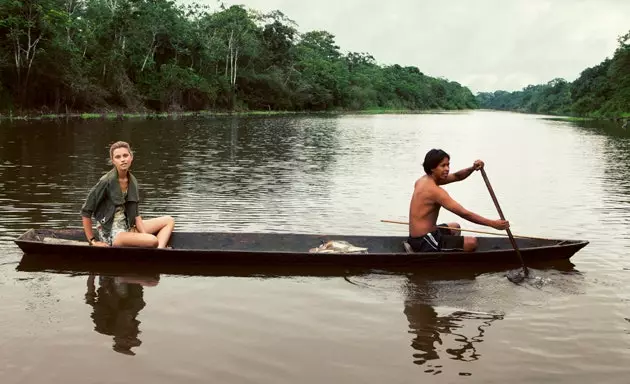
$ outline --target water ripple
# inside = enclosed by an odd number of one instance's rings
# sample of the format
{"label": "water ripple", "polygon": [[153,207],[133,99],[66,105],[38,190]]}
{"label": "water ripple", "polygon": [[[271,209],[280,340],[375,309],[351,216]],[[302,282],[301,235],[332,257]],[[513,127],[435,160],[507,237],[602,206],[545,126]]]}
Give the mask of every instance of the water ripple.
{"label": "water ripple", "polygon": [[[627,378],[629,320],[628,303],[630,232],[630,139],[596,125],[561,124],[522,114],[476,112],[428,115],[196,119],[111,122],[106,121],[26,124],[0,130],[0,286],[2,347],[0,375],[20,379],[72,381],[83,372],[121,382],[135,376],[159,382],[187,381],[201,382],[211,376],[225,382],[323,382],[410,382],[425,374],[449,383],[472,375],[477,381],[527,383],[545,380],[557,383],[622,381]],[[22,254],[12,240],[30,228],[81,227],[79,211],[89,189],[106,170],[107,145],[117,139],[129,140],[135,150],[134,171],[141,185],[141,213],[145,218],[168,214],[176,218],[178,230],[406,235],[406,227],[380,223],[381,219],[405,219],[414,181],[421,175],[424,152],[438,146],[450,153],[453,171],[470,166],[475,159],[482,158],[500,203],[516,234],[590,240],[590,245],[573,257],[570,271],[532,268],[535,283],[516,286],[508,282],[503,271],[469,274],[450,268],[413,273],[307,277],[280,276],[216,277],[96,277],[91,290],[89,276],[47,271],[26,273],[15,270]],[[497,212],[481,178],[475,173],[465,181],[444,187],[462,206],[494,219]],[[439,220],[463,221],[445,210]],[[467,228],[488,230],[471,223]],[[46,369],[36,369],[45,359]]]}

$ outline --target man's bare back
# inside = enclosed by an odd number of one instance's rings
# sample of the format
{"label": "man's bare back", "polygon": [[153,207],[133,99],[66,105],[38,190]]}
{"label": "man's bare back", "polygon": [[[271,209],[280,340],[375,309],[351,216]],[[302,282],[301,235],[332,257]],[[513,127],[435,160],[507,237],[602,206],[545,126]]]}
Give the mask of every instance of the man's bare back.
{"label": "man's bare back", "polygon": [[441,207],[437,202],[435,198],[436,190],[440,188],[433,179],[427,176],[423,176],[414,183],[414,190],[411,201],[409,215],[410,219],[409,234],[413,237],[418,237],[423,236],[436,229],[438,215]]}

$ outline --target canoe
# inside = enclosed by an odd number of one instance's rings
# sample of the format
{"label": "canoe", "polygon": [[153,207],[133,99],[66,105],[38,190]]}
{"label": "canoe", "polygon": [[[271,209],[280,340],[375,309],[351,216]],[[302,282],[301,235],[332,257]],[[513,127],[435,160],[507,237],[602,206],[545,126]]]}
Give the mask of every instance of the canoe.
{"label": "canoe", "polygon": [[[135,247],[96,247],[88,245],[82,229],[30,229],[14,241],[25,254],[34,254],[40,259],[54,255],[86,261],[125,262],[135,260],[166,261],[222,266],[322,266],[384,268],[443,263],[486,263],[494,265],[508,265],[521,264],[507,237],[478,237],[478,249],[474,252],[436,252],[408,253],[403,244],[407,237],[399,236],[321,235],[309,234],[271,233],[189,232],[173,232],[169,248],[162,249]],[[525,262],[530,263],[570,259],[574,254],[587,245],[588,240],[537,239],[517,238],[516,241]],[[346,242],[353,247],[326,250],[324,244],[342,244]]]}
{"label": "canoe", "polygon": [[[397,276],[430,282],[435,281],[448,281],[475,280],[479,275],[497,273],[506,273],[521,269],[519,264],[460,263],[453,269],[439,263],[426,263],[415,266],[383,266],[375,268],[357,266],[347,267],[332,265],[242,265],[210,265],[199,262],[178,262],[174,260],[127,260],[123,261],[93,260],[70,257],[54,254],[41,255],[28,253],[23,255],[16,268],[20,272],[41,272],[75,276],[88,275],[95,275],[137,278],[148,277],[153,279],[162,275],[194,277],[201,277],[273,278],[296,277],[340,277],[347,278],[353,276],[380,275]],[[568,258],[543,262],[528,263],[529,272],[540,271],[551,271],[567,275],[580,273]]]}

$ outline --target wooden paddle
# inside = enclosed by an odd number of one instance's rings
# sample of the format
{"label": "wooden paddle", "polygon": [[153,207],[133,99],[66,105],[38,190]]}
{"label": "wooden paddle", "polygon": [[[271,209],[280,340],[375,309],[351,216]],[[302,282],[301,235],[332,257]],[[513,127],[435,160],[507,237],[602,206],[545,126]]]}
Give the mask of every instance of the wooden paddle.
{"label": "wooden paddle", "polygon": [[[438,228],[448,229],[458,231],[485,234],[496,236],[508,236],[508,234],[485,231],[468,229],[463,228],[459,228],[444,226],[435,226]],[[537,240],[552,240],[554,239],[543,238],[530,236],[518,235],[513,235],[514,238],[519,238]],[[403,221],[398,221],[382,219],[381,222],[407,225],[410,223]]]}
{"label": "wooden paddle", "polygon": [[[500,207],[496,196],[491,186],[484,168],[481,169],[482,176],[495,205],[501,219],[506,220]],[[529,276],[529,272],[526,267],[519,249],[513,236],[510,229],[507,227],[506,231],[510,239],[511,243],[519,258],[522,266],[525,278]]]}

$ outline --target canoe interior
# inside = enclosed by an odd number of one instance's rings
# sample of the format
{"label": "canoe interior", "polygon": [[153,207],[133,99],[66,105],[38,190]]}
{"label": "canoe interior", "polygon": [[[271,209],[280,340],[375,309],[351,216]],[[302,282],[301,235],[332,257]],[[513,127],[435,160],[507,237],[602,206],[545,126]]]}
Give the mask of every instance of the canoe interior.
{"label": "canoe interior", "polygon": [[[176,250],[191,250],[226,252],[251,252],[300,254],[309,253],[309,249],[317,247],[323,243],[332,240],[344,240],[355,246],[367,248],[369,254],[398,254],[405,253],[402,242],[407,238],[400,236],[367,236],[333,235],[292,234],[272,233],[214,233],[192,232],[173,232],[170,245]],[[73,245],[87,245],[82,229],[56,230],[38,229],[40,230],[30,230],[17,239],[19,245],[21,241],[34,242],[57,242],[61,244],[65,240],[74,241]],[[513,250],[511,243],[508,237],[478,237],[479,245],[476,253],[482,253],[490,251]],[[584,243],[576,240],[549,240],[527,239],[518,238],[516,241],[519,248],[525,250],[531,248],[548,247]]]}

